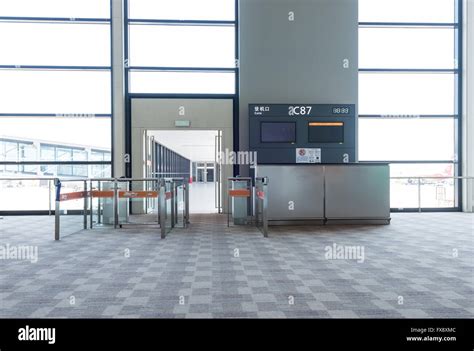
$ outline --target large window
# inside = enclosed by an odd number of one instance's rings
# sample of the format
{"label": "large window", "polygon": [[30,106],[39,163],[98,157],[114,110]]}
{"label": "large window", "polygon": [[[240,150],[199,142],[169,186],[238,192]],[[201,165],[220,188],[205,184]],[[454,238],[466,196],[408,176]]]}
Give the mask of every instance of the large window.
{"label": "large window", "polygon": [[[110,176],[111,166],[111,8],[111,0],[0,0],[0,35],[2,47],[0,58],[0,177],[69,177],[80,178],[97,176],[94,172],[98,171],[100,176]],[[47,202],[34,200],[31,196],[43,199],[47,191],[45,183],[24,181],[20,182],[0,183],[2,210],[44,210]],[[16,201],[21,194],[27,196],[29,200]]]}
{"label": "large window", "polygon": [[236,73],[237,69],[236,58],[236,0],[230,0],[152,0],[128,0],[128,64],[129,92],[134,93],[180,94],[236,94]]}
{"label": "large window", "polygon": [[[359,0],[359,161],[378,161],[389,162],[391,166],[391,206],[395,209],[436,209],[459,208],[459,185],[452,179],[439,179],[459,175],[461,123],[460,103],[461,37],[461,0]],[[417,177],[435,177],[418,181]]]}

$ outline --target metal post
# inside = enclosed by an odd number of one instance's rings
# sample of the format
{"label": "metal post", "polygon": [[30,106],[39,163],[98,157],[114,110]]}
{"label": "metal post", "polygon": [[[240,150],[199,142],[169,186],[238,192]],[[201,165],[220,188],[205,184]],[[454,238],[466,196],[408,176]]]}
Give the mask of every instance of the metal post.
{"label": "metal post", "polygon": [[54,181],[55,189],[56,187],[55,198],[56,202],[55,203],[55,239],[56,241],[60,240],[60,199],[61,187],[61,183],[57,177]]}
{"label": "metal post", "polygon": [[48,202],[49,210],[49,216],[51,216],[52,212],[51,194],[51,180],[48,180],[48,192],[49,198]]}
{"label": "metal post", "polygon": [[230,227],[230,220],[229,218],[231,210],[230,201],[231,203],[231,198],[229,190],[233,189],[231,187],[232,181],[228,180],[227,199],[228,200],[227,203],[228,207],[227,216],[227,227]]}
{"label": "metal post", "polygon": [[247,211],[247,215],[250,216],[250,221],[251,223],[251,218],[253,215],[253,210],[252,191],[253,189],[252,180],[248,180],[247,183],[247,187],[249,192],[249,196],[247,199],[247,204],[248,208]]}
{"label": "metal post", "polygon": [[153,182],[154,186],[154,190],[157,192],[156,203],[157,212],[158,216],[157,221],[160,226],[161,226],[161,224],[160,219],[161,221],[160,215],[161,217],[160,210],[160,189],[159,182]]}
{"label": "metal post", "polygon": [[[98,224],[101,224],[102,222],[101,214],[102,208],[101,210],[102,202],[100,197],[98,197]],[[98,184],[98,191],[101,191],[101,181],[99,181]]]}
{"label": "metal post", "polygon": [[170,182],[171,186],[170,192],[171,196],[170,202],[171,210],[171,228],[174,228],[175,224],[175,208],[174,203],[175,199],[174,194],[175,185],[175,181],[172,181]]}
{"label": "metal post", "polygon": [[257,179],[255,183],[255,196],[254,200],[255,214],[255,223],[258,228],[259,225],[259,195],[258,197],[259,191],[260,181]]}
{"label": "metal post", "polygon": [[418,181],[418,208],[420,214],[422,212],[421,207],[421,179],[419,176]]}
{"label": "metal post", "polygon": [[175,183],[174,190],[174,195],[173,193],[174,199],[174,207],[175,221],[175,225],[177,225],[179,221],[178,210],[178,183]]}
{"label": "metal post", "polygon": [[87,229],[87,213],[88,207],[87,186],[87,181],[85,181],[83,182],[84,186],[84,199],[83,218],[83,222],[84,220],[83,227],[85,229]]}
{"label": "metal post", "polygon": [[264,178],[263,183],[263,195],[262,211],[263,229],[263,233],[265,238],[268,238],[268,216],[267,212],[268,208],[268,178]]}
{"label": "metal post", "polygon": [[92,179],[90,182],[90,191],[89,195],[90,203],[90,229],[93,229],[93,194],[93,188]]}
{"label": "metal post", "polygon": [[165,239],[166,237],[166,195],[165,180],[161,179],[160,183],[159,194],[159,209],[161,237],[161,239]]}
{"label": "metal post", "polygon": [[[184,179],[181,195],[182,205],[183,224],[183,228],[186,228],[186,213],[185,200],[186,182]],[[179,210],[179,205],[178,208]]]}
{"label": "metal post", "polygon": [[117,180],[114,180],[114,188],[113,186],[114,191],[113,206],[114,224],[114,229],[117,229],[118,224],[119,220],[118,209],[118,203],[119,199],[118,194],[118,185]]}
{"label": "metal post", "polygon": [[60,201],[56,201],[55,204],[55,239],[56,241],[60,240]]}
{"label": "metal post", "polygon": [[185,219],[186,227],[190,224],[190,220],[189,203],[189,180],[187,180],[185,186]]}

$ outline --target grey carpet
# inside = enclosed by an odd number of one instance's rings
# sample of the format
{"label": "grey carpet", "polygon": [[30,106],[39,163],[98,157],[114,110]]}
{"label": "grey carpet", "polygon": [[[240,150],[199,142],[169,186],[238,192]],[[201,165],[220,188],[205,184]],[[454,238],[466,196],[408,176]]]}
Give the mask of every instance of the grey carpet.
{"label": "grey carpet", "polygon": [[[190,229],[175,229],[165,240],[160,240],[157,227],[136,227],[119,230],[99,229],[75,232],[81,227],[81,218],[68,216],[63,221],[64,238],[59,242],[53,242],[53,217],[6,217],[0,221],[0,244],[38,246],[39,260],[35,263],[17,260],[0,260],[0,318],[33,317],[106,318],[169,317],[208,318],[212,317],[329,318],[472,318],[474,314],[473,291],[474,243],[474,215],[458,213],[432,214],[394,214],[391,226],[271,227],[269,239],[263,238],[259,231],[251,227],[226,227],[225,217],[216,215],[193,216]],[[325,248],[334,244],[364,248],[364,263],[351,259],[327,260]]]}

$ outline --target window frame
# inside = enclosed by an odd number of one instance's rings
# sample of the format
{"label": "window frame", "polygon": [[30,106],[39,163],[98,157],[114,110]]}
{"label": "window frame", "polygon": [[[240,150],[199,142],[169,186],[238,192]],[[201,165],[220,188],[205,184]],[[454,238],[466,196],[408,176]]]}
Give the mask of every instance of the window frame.
{"label": "window frame", "polygon": [[[43,17],[13,16],[0,16],[0,22],[4,23],[7,22],[24,23],[79,24],[83,25],[94,24],[99,24],[108,25],[110,34],[108,39],[110,43],[109,64],[104,66],[80,65],[6,65],[0,65],[0,70],[25,71],[23,70],[38,71],[105,71],[109,72],[110,78],[110,113],[89,114],[96,118],[109,118],[111,123],[110,133],[111,137],[110,153],[111,157],[109,161],[92,161],[88,160],[78,161],[43,161],[39,159],[35,161],[0,161],[0,169],[4,170],[8,167],[17,167],[18,170],[25,169],[29,166],[37,166],[37,172],[44,166],[69,166],[73,168],[78,165],[80,169],[89,169],[93,166],[111,167],[112,177],[113,175],[113,158],[114,148],[113,127],[114,123],[113,112],[113,44],[112,36],[114,30],[112,18],[112,0],[107,1],[109,12],[109,16],[105,18],[89,18]],[[62,114],[54,113],[24,113],[20,112],[16,113],[6,113],[0,110],[0,118],[5,117],[32,117],[36,118],[49,117],[54,117],[59,118],[80,115],[85,115],[81,113]],[[34,211],[26,210],[24,211],[8,211],[8,213],[35,214],[41,214],[46,211]],[[83,175],[73,175],[69,177],[85,178]],[[23,171],[21,173],[32,175],[37,173]],[[55,147],[58,145],[51,145]]]}
{"label": "window frame", "polygon": [[[359,73],[446,73],[453,74],[455,83],[454,92],[454,98],[455,106],[453,115],[417,115],[417,118],[454,118],[453,122],[457,122],[457,128],[455,129],[454,144],[455,159],[450,161],[436,160],[396,160],[359,161],[363,163],[413,164],[433,164],[440,163],[444,164],[448,163],[453,165],[454,176],[462,176],[462,148],[463,136],[462,132],[463,104],[463,78],[462,74],[463,64],[463,0],[454,0],[454,7],[455,19],[454,23],[442,23],[438,22],[434,23],[420,22],[359,22],[359,28],[371,28],[384,27],[397,28],[418,27],[431,28],[450,27],[454,29],[455,36],[454,43],[454,58],[457,65],[452,69],[435,69],[405,68],[359,68]],[[405,208],[407,209],[392,208],[391,212],[457,212],[462,211],[463,197],[462,181],[455,181],[455,198],[453,207],[427,208]],[[359,114],[358,118],[367,119],[377,118],[376,119],[384,118],[387,116],[380,114],[373,114],[369,115]]]}
{"label": "window frame", "polygon": [[[239,96],[240,92],[239,71],[240,62],[239,51],[239,13],[238,8],[239,4],[239,0],[234,0],[235,12],[235,17],[233,21],[223,20],[187,20],[165,19],[134,19],[130,17],[130,4],[129,0],[124,0],[124,17],[123,21],[124,27],[124,75],[125,97],[125,153],[131,155],[132,149],[132,130],[131,113],[132,99],[137,98],[159,98],[182,99],[229,99],[233,101],[233,134],[234,150],[239,150]],[[212,67],[201,68],[191,67],[150,67],[130,66],[130,35],[129,27],[132,23],[171,25],[233,25],[235,33],[235,67],[230,68]],[[130,88],[131,72],[141,70],[163,72],[171,71],[178,72],[200,72],[204,71],[217,72],[234,72],[235,76],[235,88],[233,94],[223,93],[218,94],[214,93],[132,93]],[[127,177],[132,177],[132,172],[131,163],[125,164],[125,173]],[[238,174],[238,165],[234,165],[234,174]]]}

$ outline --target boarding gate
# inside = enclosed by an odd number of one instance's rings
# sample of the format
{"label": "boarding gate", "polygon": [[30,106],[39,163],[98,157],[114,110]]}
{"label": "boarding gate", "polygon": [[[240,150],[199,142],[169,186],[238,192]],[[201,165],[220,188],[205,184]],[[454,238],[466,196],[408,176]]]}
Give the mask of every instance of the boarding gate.
{"label": "boarding gate", "polygon": [[[56,196],[55,209],[55,240],[61,240],[61,215],[67,214],[67,209],[63,208],[68,201],[82,201],[83,205],[83,229],[90,229],[106,225],[113,225],[115,230],[127,226],[153,226],[158,229],[162,240],[176,227],[187,228],[189,224],[189,189],[188,178],[161,178],[139,179],[111,178],[109,179],[95,179],[81,180],[55,179]],[[136,215],[130,214],[129,208],[132,203],[137,201],[146,203],[147,210],[145,214]],[[146,190],[138,191],[128,190],[137,182]]]}

